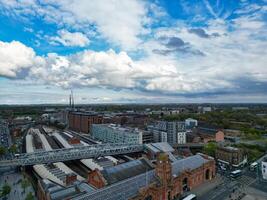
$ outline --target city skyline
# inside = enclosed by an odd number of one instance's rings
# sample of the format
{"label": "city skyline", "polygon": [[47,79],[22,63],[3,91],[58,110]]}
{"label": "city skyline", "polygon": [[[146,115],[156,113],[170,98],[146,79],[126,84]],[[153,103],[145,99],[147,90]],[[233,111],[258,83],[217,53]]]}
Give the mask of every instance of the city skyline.
{"label": "city skyline", "polygon": [[247,1],[225,1],[221,0],[185,1],[142,1],[134,0],[112,1],[103,1],[47,0],[42,2],[33,0],[21,1],[8,1],[0,0],[0,22],[2,26],[0,32],[0,104],[47,104],[51,103],[68,104],[70,89],[74,91],[75,104],[104,103],[201,103],[205,102],[216,103],[266,103],[267,95],[267,56],[267,23],[267,0]]}

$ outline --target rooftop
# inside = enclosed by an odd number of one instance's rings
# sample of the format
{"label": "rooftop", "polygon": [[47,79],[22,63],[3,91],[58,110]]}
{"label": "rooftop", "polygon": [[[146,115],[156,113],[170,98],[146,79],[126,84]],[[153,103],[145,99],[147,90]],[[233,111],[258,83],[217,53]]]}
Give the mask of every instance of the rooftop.
{"label": "rooftop", "polygon": [[142,159],[130,161],[116,166],[106,168],[103,170],[101,172],[108,183],[109,184],[113,184],[117,182],[121,181],[134,176],[144,173],[153,169],[152,165],[149,162],[149,161],[143,158],[140,158]]}

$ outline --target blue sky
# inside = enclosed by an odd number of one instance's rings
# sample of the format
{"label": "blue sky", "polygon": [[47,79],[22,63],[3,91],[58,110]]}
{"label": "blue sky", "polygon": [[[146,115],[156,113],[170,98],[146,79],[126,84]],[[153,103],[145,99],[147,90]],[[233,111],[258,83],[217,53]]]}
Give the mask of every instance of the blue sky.
{"label": "blue sky", "polygon": [[68,103],[68,96],[72,88],[77,103],[152,103],[217,102],[267,102],[267,0],[250,0],[158,0],[154,1],[124,0],[99,0],[95,1],[79,0],[0,0],[0,104],[29,104],[52,103]]}

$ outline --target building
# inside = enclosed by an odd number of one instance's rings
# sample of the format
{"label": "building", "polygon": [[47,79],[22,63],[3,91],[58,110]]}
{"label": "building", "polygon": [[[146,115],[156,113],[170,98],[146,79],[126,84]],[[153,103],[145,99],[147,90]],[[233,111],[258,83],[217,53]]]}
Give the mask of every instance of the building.
{"label": "building", "polygon": [[115,124],[119,124],[123,126],[128,126],[141,128],[145,128],[149,120],[149,119],[148,115],[140,113],[131,113],[127,112],[129,113],[110,113],[105,115],[104,117],[104,121],[103,123],[107,124],[111,123]]}
{"label": "building", "polygon": [[220,146],[216,149],[215,156],[215,157],[220,166],[224,167],[225,168],[236,168],[244,166],[247,162],[247,156],[244,151],[238,148],[236,148],[228,146],[226,147]]}
{"label": "building", "polygon": [[94,124],[102,124],[103,122],[103,116],[98,114],[86,112],[69,112],[68,117],[68,123],[69,129],[73,130],[73,131],[85,133],[90,133],[91,125]]}
{"label": "building", "polygon": [[267,157],[263,158],[263,159],[261,163],[261,165],[262,175],[263,179],[267,180]]}
{"label": "building", "polygon": [[110,124],[93,124],[91,128],[91,132],[94,139],[100,140],[107,143],[119,143],[138,144],[142,144],[143,142],[143,132],[140,130],[136,128],[121,127],[120,125]]}
{"label": "building", "polygon": [[215,177],[215,163],[214,159],[205,155],[196,155],[172,162],[170,160],[166,153],[159,153],[154,167],[145,160],[136,160],[125,163],[120,166],[117,166],[110,168],[104,172],[98,171],[93,171],[89,177],[88,182],[98,188],[97,192],[85,195],[83,199],[89,199],[94,200],[98,199],[113,200],[113,199],[120,200],[124,200],[128,199],[132,200],[165,199],[179,199],[184,193],[193,189],[201,184],[209,181]]}
{"label": "building", "polygon": [[198,121],[194,119],[190,118],[189,118],[185,120],[185,123],[186,129],[191,129],[198,126]]}
{"label": "building", "polygon": [[212,141],[219,142],[224,142],[224,132],[220,129],[205,127],[198,127],[193,129],[193,133],[200,137],[202,142],[205,143]]}
{"label": "building", "polygon": [[38,180],[37,189],[37,196],[38,200],[52,200],[71,199],[77,197],[83,194],[90,193],[96,191],[96,189],[85,182],[79,181],[75,181],[71,184],[65,187],[64,187],[53,182],[47,179],[40,179],[42,180]]}
{"label": "building", "polygon": [[[167,122],[169,121],[159,121],[154,124],[155,125],[149,126],[148,125],[148,130],[150,130],[154,132],[154,134],[158,135],[158,138],[164,138],[166,132],[167,135],[167,142],[171,144],[173,144],[177,143],[178,139],[177,138],[179,132],[185,132],[185,122],[177,121]],[[183,134],[179,134],[179,136],[181,135]],[[156,141],[154,142],[158,142],[160,141]],[[164,142],[166,141],[162,141],[160,142]],[[157,137],[156,135],[155,138]],[[163,133],[164,131],[165,133]],[[180,142],[180,139],[179,140]]]}
{"label": "building", "polygon": [[177,135],[177,142],[175,143],[180,144],[185,144],[186,142],[186,132],[178,132]]}
{"label": "building", "polygon": [[153,133],[149,131],[142,131],[142,142],[143,144],[148,143],[153,143]]}
{"label": "building", "polygon": [[100,171],[101,170],[93,170],[93,171],[89,173],[88,179],[88,183],[96,188],[100,188],[105,187],[105,186],[114,184],[121,181],[140,174],[144,173],[153,169],[153,168],[152,164],[146,159],[142,158],[140,159],[131,161],[112,167],[106,168]]}

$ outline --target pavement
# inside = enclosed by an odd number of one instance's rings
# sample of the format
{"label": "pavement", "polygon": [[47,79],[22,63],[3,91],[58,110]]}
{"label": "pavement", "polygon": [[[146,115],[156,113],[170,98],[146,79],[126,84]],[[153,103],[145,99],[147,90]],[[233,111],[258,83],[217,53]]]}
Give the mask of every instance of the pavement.
{"label": "pavement", "polygon": [[[11,185],[11,191],[9,195],[7,196],[6,200],[25,200],[26,197],[29,192],[32,192],[33,195],[35,195],[34,188],[33,190],[32,186],[26,188],[24,192],[21,186],[20,180],[24,179],[21,173],[13,173],[9,174],[7,173],[5,174],[1,174],[0,177],[0,189],[6,182],[10,187]],[[35,199],[37,199],[36,196]],[[3,197],[2,199],[4,199]]]}

